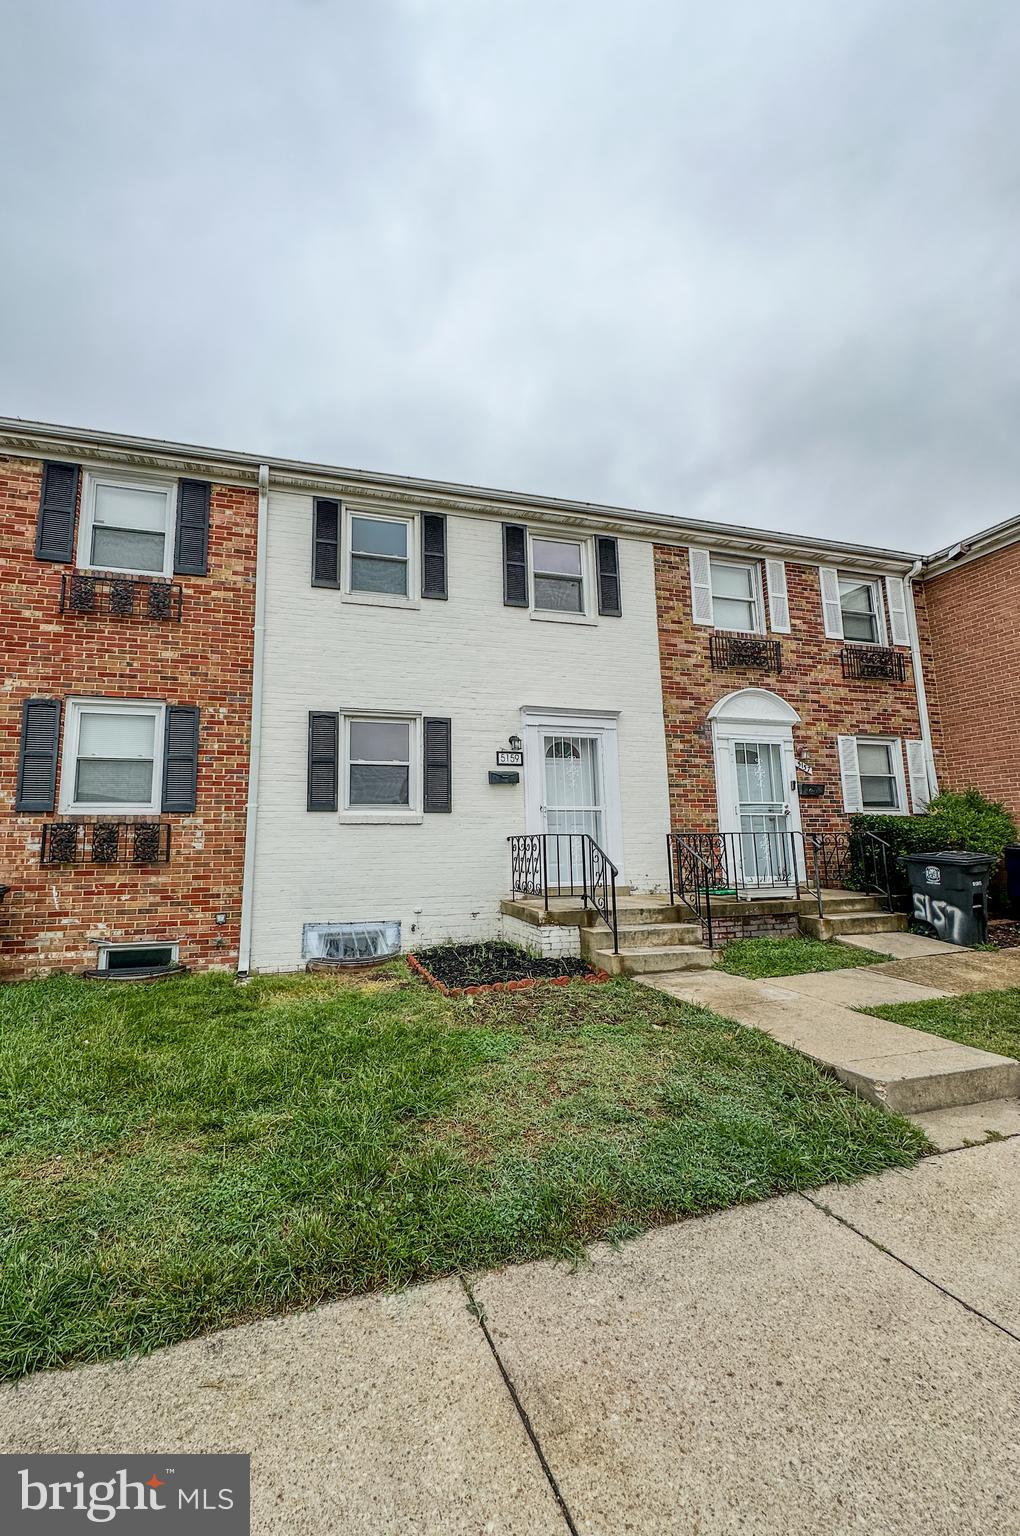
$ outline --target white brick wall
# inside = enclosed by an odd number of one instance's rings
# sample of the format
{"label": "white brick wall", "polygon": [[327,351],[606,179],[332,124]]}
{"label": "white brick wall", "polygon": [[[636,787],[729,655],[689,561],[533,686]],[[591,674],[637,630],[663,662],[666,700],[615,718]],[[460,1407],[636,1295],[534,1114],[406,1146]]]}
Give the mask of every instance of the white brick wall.
{"label": "white brick wall", "polygon": [[[618,712],[624,879],[639,889],[662,885],[668,805],[651,543],[620,539],[623,617],[582,624],[543,622],[502,604],[501,521],[478,515],[448,516],[448,601],[426,601],[407,609],[365,605],[310,585],[312,495],[273,491],[269,511],[264,718],[256,851],[252,965],[256,969],[298,968],[304,922],[399,919],[404,946],[498,936],[503,931],[498,904],[509,888],[508,834],[526,831],[524,787],[490,787],[486,777],[511,733],[522,734],[522,708]],[[351,825],[335,814],[305,811],[308,710],[381,710],[451,717],[453,735],[453,812],[426,815],[415,825]]]}
{"label": "white brick wall", "polygon": [[554,925],[537,926],[504,914],[501,918],[501,937],[543,957],[561,956],[580,957],[580,929],[575,926]]}

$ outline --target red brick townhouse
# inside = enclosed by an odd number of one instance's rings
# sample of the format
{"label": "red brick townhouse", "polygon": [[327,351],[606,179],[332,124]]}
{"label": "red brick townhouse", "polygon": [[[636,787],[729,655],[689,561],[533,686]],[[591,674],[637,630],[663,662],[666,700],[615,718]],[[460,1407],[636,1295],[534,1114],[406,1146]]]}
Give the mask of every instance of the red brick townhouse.
{"label": "red brick townhouse", "polygon": [[126,438],[9,422],[0,423],[0,606],[0,880],[7,888],[0,906],[0,975],[7,979],[62,969],[132,970],[158,963],[237,967],[248,775],[258,494],[256,468],[219,465],[207,455]]}
{"label": "red brick townhouse", "polygon": [[926,668],[934,715],[940,724],[943,749],[938,768],[944,789],[960,790],[973,786],[991,798],[1002,801],[1020,822],[1020,518],[1013,518],[929,557],[924,562],[923,589],[931,633],[931,651]]}
{"label": "red brick townhouse", "polygon": [[924,600],[914,585],[920,561],[896,552],[724,526],[706,527],[694,547],[657,543],[655,560],[672,831],[728,834],[726,878],[762,888],[784,884],[789,858],[810,863],[810,835],[845,832],[850,812],[909,813],[924,809],[936,787],[936,746],[929,729],[921,658],[929,654]]}

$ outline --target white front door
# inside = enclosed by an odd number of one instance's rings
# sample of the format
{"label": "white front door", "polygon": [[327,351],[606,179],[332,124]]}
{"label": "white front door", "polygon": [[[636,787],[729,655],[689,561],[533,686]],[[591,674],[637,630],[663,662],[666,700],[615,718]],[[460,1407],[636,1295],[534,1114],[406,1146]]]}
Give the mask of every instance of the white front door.
{"label": "white front door", "polygon": [[547,865],[550,884],[567,887],[582,885],[582,835],[589,835],[619,868],[620,858],[618,775],[615,722],[597,725],[564,717],[526,723],[526,791],[529,832],[547,832]]}
{"label": "white front door", "polygon": [[721,832],[735,834],[728,839],[727,855],[735,861],[735,872],[745,885],[771,888],[793,886],[798,872],[803,876],[804,860],[799,837],[789,836],[801,830],[798,799],[794,788],[796,769],[791,731],[787,728],[752,728],[742,731],[735,727],[716,733],[716,768]]}

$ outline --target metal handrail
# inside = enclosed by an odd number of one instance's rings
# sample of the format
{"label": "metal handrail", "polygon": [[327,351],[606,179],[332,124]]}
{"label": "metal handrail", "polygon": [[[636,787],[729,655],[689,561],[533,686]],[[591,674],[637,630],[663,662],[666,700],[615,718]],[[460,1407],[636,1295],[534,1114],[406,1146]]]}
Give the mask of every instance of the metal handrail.
{"label": "metal handrail", "polygon": [[[670,906],[678,898],[694,912],[699,921],[704,921],[708,949],[713,948],[713,924],[711,900],[711,882],[712,868],[707,859],[680,834],[667,834],[667,860],[669,871]],[[674,862],[676,867],[676,878],[674,882]],[[688,871],[693,878],[688,881]]]}
{"label": "metal handrail", "polygon": [[[509,836],[512,894],[542,895],[545,911],[549,909],[550,896],[579,895],[585,908],[590,905],[612,931],[614,953],[618,952],[618,913],[616,887],[618,868],[589,833],[534,833]],[[554,859],[550,862],[549,843],[554,843]],[[550,880],[550,867],[555,870],[555,880]]]}
{"label": "metal handrail", "polygon": [[[783,892],[799,900],[804,893],[812,893],[820,917],[823,913],[822,888],[831,886],[852,887],[855,865],[864,890],[880,895],[889,911],[893,906],[889,845],[875,834],[854,829],[850,832],[808,833],[791,831],[747,832],[684,831],[667,834],[667,851],[671,896],[675,889],[687,905],[698,908],[714,894],[745,902],[770,892]],[[688,888],[696,895],[693,902],[686,897]]]}

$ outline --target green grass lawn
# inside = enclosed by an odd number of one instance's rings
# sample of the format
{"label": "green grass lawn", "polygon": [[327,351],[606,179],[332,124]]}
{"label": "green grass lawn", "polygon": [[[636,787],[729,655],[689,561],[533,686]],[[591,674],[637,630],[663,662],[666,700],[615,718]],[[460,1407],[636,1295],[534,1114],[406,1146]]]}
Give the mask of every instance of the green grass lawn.
{"label": "green grass lawn", "polygon": [[862,1011],[965,1044],[1020,1060],[1020,987],[1002,991],[982,992],[925,1001],[867,1009]]}
{"label": "green grass lawn", "polygon": [[670,1219],[911,1163],[927,1146],[914,1127],[857,1099],[805,1060],[760,1034],[627,981],[445,1000],[396,963],[377,980],[347,984],[331,976],[258,978],[246,986],[212,974],[146,986],[57,979],[0,988],[0,1375],[148,1349],[221,1325],[372,1288],[543,1255],[575,1255],[592,1238],[618,1238]]}
{"label": "green grass lawn", "polygon": [[888,956],[835,941],[798,938],[756,938],[732,941],[725,946],[718,969],[750,978],[772,977],[871,965],[887,960]]}

